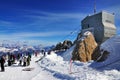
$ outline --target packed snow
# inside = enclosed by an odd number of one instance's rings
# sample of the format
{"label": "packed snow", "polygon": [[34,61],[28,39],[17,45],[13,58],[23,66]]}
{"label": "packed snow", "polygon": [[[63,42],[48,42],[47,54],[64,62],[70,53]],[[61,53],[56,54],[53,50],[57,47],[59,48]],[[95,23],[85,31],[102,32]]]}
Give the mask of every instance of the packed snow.
{"label": "packed snow", "polygon": [[[19,66],[18,64],[13,64],[12,66],[8,67],[9,66],[5,67],[5,72],[0,72],[0,80],[29,80],[35,76],[39,73],[39,67],[40,66],[36,65],[35,60],[38,58],[32,57],[31,65],[26,67]],[[34,68],[34,70],[32,71],[21,71],[26,68]]]}
{"label": "packed snow", "polygon": [[[101,47],[102,48],[106,50],[110,51],[111,54],[110,54],[108,59],[105,61],[100,63],[92,61],[87,62],[85,63],[77,61],[75,61],[71,63],[70,60],[72,55],[71,54],[74,48],[74,46],[69,49],[61,55],[62,56],[56,54],[56,53],[52,51],[50,55],[45,54],[47,55],[45,57],[41,57],[44,56],[40,53],[36,58],[33,54],[30,66],[25,67],[19,66],[17,64],[13,64],[15,65],[5,67],[5,72],[0,72],[0,80],[49,80],[47,79],[52,80],[120,80],[120,71],[117,69],[116,68],[115,64],[116,64],[120,65],[118,62],[120,62],[120,61],[119,61],[113,65],[114,64],[110,64],[111,68],[110,70],[106,69],[103,70],[94,68],[96,67],[100,67],[106,64],[108,64],[117,60],[119,60],[120,56],[119,51],[120,50],[118,46],[120,46],[120,36],[116,36],[103,43]],[[29,71],[24,71],[22,70],[26,68],[33,68],[33,70]],[[38,59],[43,58],[40,60]],[[39,62],[36,62],[37,61]]]}
{"label": "packed snow", "polygon": [[62,54],[63,59],[66,61],[70,61],[72,57],[72,53],[75,47],[75,45],[73,46],[68,50]]}
{"label": "packed snow", "polygon": [[96,68],[100,68],[107,69],[105,68],[109,69],[113,69],[114,68],[120,70],[120,48],[119,50],[120,46],[120,36],[115,36],[111,38],[106,41],[102,44],[100,48],[104,51],[105,50],[109,52],[110,53],[105,61],[101,62],[97,63],[99,62],[93,62],[95,63],[91,64],[91,66]]}

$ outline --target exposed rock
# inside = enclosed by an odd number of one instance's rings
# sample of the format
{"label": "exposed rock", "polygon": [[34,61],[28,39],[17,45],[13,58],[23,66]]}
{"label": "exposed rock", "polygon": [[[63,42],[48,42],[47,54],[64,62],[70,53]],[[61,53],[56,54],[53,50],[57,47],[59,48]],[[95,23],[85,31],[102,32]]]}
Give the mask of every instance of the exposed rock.
{"label": "exposed rock", "polygon": [[63,49],[68,49],[72,46],[72,42],[68,40],[65,40],[63,43]]}
{"label": "exposed rock", "polygon": [[107,59],[107,58],[110,53],[111,52],[109,52],[106,50],[100,49],[100,46],[97,46],[95,50],[92,55],[92,60],[99,62],[101,62]]}
{"label": "exposed rock", "polygon": [[55,48],[55,50],[61,50],[62,44],[61,42],[57,44]]}
{"label": "exposed rock", "polygon": [[83,62],[88,62],[86,61],[92,60],[92,55],[97,46],[97,44],[94,38],[94,37],[91,32],[88,31],[86,32],[81,36],[83,37],[80,37],[76,43],[76,46],[73,51],[72,56],[73,54],[72,59],[75,60],[79,60]]}
{"label": "exposed rock", "polygon": [[92,60],[97,61],[97,60],[101,55],[101,53],[100,46],[97,46],[94,51],[92,55]]}
{"label": "exposed rock", "polygon": [[65,40],[62,44],[61,42],[56,45],[56,47],[52,50],[57,50],[68,49],[73,45],[71,41],[67,40]]}
{"label": "exposed rock", "polygon": [[106,60],[110,52],[106,51],[103,51],[99,58],[98,57],[97,62],[101,62]]}

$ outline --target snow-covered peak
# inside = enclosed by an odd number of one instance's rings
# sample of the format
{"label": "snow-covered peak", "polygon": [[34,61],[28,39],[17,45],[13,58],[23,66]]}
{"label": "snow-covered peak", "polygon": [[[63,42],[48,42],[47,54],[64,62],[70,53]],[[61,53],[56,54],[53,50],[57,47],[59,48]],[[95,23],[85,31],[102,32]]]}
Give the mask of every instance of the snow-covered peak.
{"label": "snow-covered peak", "polygon": [[11,50],[3,47],[0,47],[0,52],[5,52],[5,53],[10,51]]}
{"label": "snow-covered peak", "polygon": [[82,35],[85,36],[91,35],[91,32],[90,31],[87,31]]}
{"label": "snow-covered peak", "polygon": [[87,36],[92,35],[94,35],[89,31],[85,31],[85,32],[80,34],[79,36],[78,34],[79,38],[78,36],[78,41],[83,41]]}

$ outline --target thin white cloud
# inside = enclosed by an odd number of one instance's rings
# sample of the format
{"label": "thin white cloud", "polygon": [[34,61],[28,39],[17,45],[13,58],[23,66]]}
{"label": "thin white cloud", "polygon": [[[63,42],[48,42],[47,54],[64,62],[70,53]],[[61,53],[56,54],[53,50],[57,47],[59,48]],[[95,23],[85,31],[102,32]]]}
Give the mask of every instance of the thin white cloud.
{"label": "thin white cloud", "polygon": [[[65,23],[65,21],[70,21],[77,20],[81,21],[87,14],[83,13],[57,13],[53,12],[55,13],[51,12],[39,11],[26,11],[30,14],[29,15],[25,15],[23,16],[29,18],[33,20],[33,22],[27,25],[35,25],[39,23],[39,25],[43,25],[41,24],[46,25],[52,23],[60,22],[64,22],[65,25],[66,24],[68,23]],[[33,12],[32,13],[32,14],[29,13]]]}
{"label": "thin white cloud", "polygon": [[[27,16],[30,17],[35,17],[36,19],[36,17],[44,19],[44,18],[47,19],[45,18],[49,19],[48,18],[51,19],[52,17],[55,18],[63,19],[68,18],[80,19],[84,17],[85,16],[87,15],[84,13],[55,13],[51,12],[39,11],[30,11],[26,10],[29,12],[36,13],[33,15],[34,14]],[[36,14],[38,15],[35,15]],[[42,15],[42,16],[41,17],[41,15]],[[49,17],[50,17],[51,18],[49,18]]]}
{"label": "thin white cloud", "polygon": [[51,31],[53,32],[43,32],[29,33],[30,32],[26,33],[28,32],[23,33],[19,33],[11,34],[14,36],[27,37],[45,37],[58,36],[65,35],[69,33],[71,31],[60,32],[62,31],[55,31],[57,32]]}
{"label": "thin white cloud", "polygon": [[[67,27],[71,25],[73,26],[77,24],[79,25],[81,20],[88,14],[86,13],[81,13],[83,12],[77,13],[58,13],[52,12],[38,11],[25,11],[28,12],[28,15],[25,15],[23,16],[33,21],[29,23],[28,22],[27,26],[34,26],[40,28],[47,28],[48,26],[52,28],[52,27],[53,26],[54,27],[56,27],[61,26],[66,28]],[[52,25],[51,27],[50,25],[51,25]]]}
{"label": "thin white cloud", "polygon": [[[40,45],[45,46],[56,45],[57,43],[58,42],[52,41],[51,41],[43,40],[45,41],[41,40],[27,40],[26,42],[31,45]],[[24,41],[24,40],[23,39],[23,41]]]}
{"label": "thin white cloud", "polygon": [[1,20],[0,21],[0,26],[11,27],[9,26],[13,25],[13,23],[9,21]]}
{"label": "thin white cloud", "polygon": [[37,33],[29,32],[16,33],[10,34],[0,34],[1,39],[22,39],[26,38],[39,37],[49,37],[60,36],[67,35],[71,32],[69,31],[62,32],[60,31],[53,32],[54,31],[50,32],[35,32]]}
{"label": "thin white cloud", "polygon": [[10,40],[12,39],[7,40],[9,39],[5,40],[7,39],[1,40],[0,38],[0,46],[2,43],[13,44],[21,44],[34,45],[41,45],[42,47],[45,46],[55,45],[57,42],[53,41],[55,42],[51,41],[49,41],[43,40],[45,41],[41,40],[23,40],[25,39],[21,40],[23,39],[19,40]]}
{"label": "thin white cloud", "polygon": [[41,43],[42,44],[46,46],[49,45],[53,45],[54,43],[54,45],[58,42],[54,40],[53,41],[49,40],[44,40],[38,39],[40,40],[31,39],[34,37],[40,37],[38,38],[44,37],[48,37],[59,36],[57,37],[61,36],[65,36],[69,34],[71,32],[69,31],[63,32],[57,31],[55,32],[37,32],[39,33],[35,32],[37,33],[29,32],[23,33],[25,32],[21,33],[17,33],[9,34],[0,34],[0,41],[5,40],[11,40],[15,41],[13,40],[18,41],[18,40],[21,41],[25,41],[25,39],[28,43],[29,41],[29,44],[33,44],[36,45]]}

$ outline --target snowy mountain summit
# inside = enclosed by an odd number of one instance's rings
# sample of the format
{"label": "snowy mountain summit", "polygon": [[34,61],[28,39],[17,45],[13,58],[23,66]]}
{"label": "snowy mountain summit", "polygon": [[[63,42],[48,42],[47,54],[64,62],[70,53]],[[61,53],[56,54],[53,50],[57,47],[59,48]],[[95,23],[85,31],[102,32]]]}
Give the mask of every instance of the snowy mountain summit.
{"label": "snowy mountain summit", "polygon": [[103,67],[106,67],[106,65],[111,65],[109,66],[113,65],[110,69],[112,69],[114,65],[114,70],[115,69],[120,69],[120,53],[119,55],[120,49],[119,50],[120,44],[120,36],[116,36],[112,37],[104,42],[102,44],[98,45],[95,40],[94,37],[91,32],[87,31],[83,34],[79,34],[77,39],[76,44],[71,54],[72,54],[72,59],[74,60],[78,60],[84,62],[92,60],[96,61],[92,64],[91,63],[91,67],[97,68],[101,67],[105,68]]}

